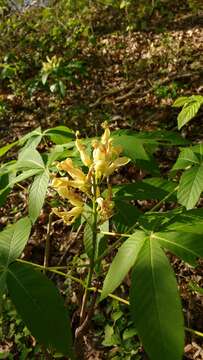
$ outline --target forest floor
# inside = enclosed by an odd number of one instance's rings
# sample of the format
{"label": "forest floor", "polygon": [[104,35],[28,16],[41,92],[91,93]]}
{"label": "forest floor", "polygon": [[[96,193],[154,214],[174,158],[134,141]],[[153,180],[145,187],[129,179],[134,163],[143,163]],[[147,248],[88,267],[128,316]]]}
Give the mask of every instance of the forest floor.
{"label": "forest floor", "polygon": [[[1,146],[14,141],[31,130],[40,126],[44,129],[58,125],[65,125],[75,130],[79,129],[84,136],[100,134],[101,130],[100,126],[104,119],[108,121],[112,129],[132,129],[138,131],[148,131],[160,129],[177,130],[177,109],[172,107],[174,101],[178,96],[185,95],[203,94],[203,13],[195,14],[181,13],[165,24],[159,19],[159,27],[156,22],[148,31],[132,31],[124,32],[115,29],[111,32],[105,32],[95,26],[96,41],[84,46],[81,39],[79,59],[85,59],[87,76],[81,78],[78,84],[72,84],[67,90],[64,98],[59,98],[52,94],[41,90],[33,94],[31,98],[24,94],[19,94],[8,89],[0,88],[0,97],[7,105],[7,112],[0,116],[0,128]],[[171,257],[171,261],[175,270],[179,283],[187,327],[203,331],[203,297],[190,289],[188,284],[192,281],[202,286],[203,265],[202,261],[195,269],[186,265],[175,257]],[[43,259],[44,246],[48,219],[45,207],[35,226],[30,240],[24,254],[25,258],[41,263]],[[25,204],[24,194],[15,188],[1,212],[0,224],[2,228],[15,217],[19,217],[19,208],[23,211]],[[64,263],[63,253],[68,241],[64,226],[55,224],[51,233],[53,246],[51,261],[52,265]],[[203,339],[187,331],[184,359],[203,360]],[[203,141],[203,118],[201,110],[194,121],[181,131],[182,136],[196,142]],[[99,345],[99,337],[93,338],[94,326],[87,337],[87,359],[108,359],[106,350]],[[175,161],[174,153],[159,154],[159,160],[168,166]],[[16,345],[14,341],[0,343],[0,352],[7,346],[10,352],[16,352]],[[68,248],[72,257],[76,254],[80,246],[73,240]],[[124,175],[129,179],[138,176],[138,170],[129,174]],[[106,22],[111,22],[113,15],[108,15]],[[146,358],[140,346],[140,354],[144,360]],[[104,311],[104,316],[108,317],[108,312]],[[119,26],[114,19],[115,27]],[[15,359],[19,358],[17,354]]]}

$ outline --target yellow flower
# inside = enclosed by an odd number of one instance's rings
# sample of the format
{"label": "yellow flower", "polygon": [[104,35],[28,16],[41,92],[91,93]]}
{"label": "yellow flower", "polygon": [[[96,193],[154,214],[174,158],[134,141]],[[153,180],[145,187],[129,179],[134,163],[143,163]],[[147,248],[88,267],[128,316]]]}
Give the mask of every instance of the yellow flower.
{"label": "yellow flower", "polygon": [[57,165],[58,169],[67,172],[70,177],[55,178],[52,183],[52,185],[56,190],[60,196],[68,200],[73,207],[70,211],[60,211],[57,209],[53,209],[54,213],[63,219],[65,223],[69,225],[73,223],[77,217],[82,214],[84,207],[84,203],[82,197],[73,189],[78,189],[86,194],[90,198],[94,197],[96,192],[97,203],[101,221],[105,221],[113,215],[113,210],[114,204],[111,199],[112,198],[110,186],[108,183],[108,195],[106,199],[103,199],[100,195],[100,182],[99,180],[109,176],[120,167],[125,165],[131,160],[126,157],[120,157],[123,148],[119,146],[113,146],[113,141],[110,137],[110,131],[106,122],[103,126],[105,131],[101,137],[101,141],[95,140],[92,143],[93,150],[92,159],[91,159],[86,150],[85,146],[78,137],[78,133],[76,133],[76,138],[75,145],[80,154],[81,159],[84,165],[90,169],[86,175],[80,168],[75,167],[71,159],[68,158]]}
{"label": "yellow flower", "polygon": [[[92,163],[92,161],[86,151],[86,149],[85,145],[82,144],[80,139],[76,138],[75,144],[78,151],[79,151],[80,155],[82,161],[85,166],[90,167]],[[77,137],[77,132],[76,135]]]}
{"label": "yellow flower", "polygon": [[106,149],[105,145],[101,144],[98,140],[94,140],[92,143],[92,147],[94,148],[93,153],[93,159],[94,163],[98,161],[105,160],[106,160]]}
{"label": "yellow flower", "polygon": [[64,198],[69,200],[70,203],[74,206],[81,207],[83,206],[83,202],[81,196],[78,194],[72,189],[68,187],[70,181],[65,178],[56,178],[52,181],[52,185],[56,190],[60,196]]}
{"label": "yellow flower", "polygon": [[102,197],[98,197],[96,201],[98,204],[98,210],[101,217],[103,221],[104,221],[110,218],[113,214],[114,203],[109,199],[103,199]]}
{"label": "yellow flower", "polygon": [[69,225],[73,224],[77,217],[78,218],[80,216],[83,210],[83,207],[76,207],[78,206],[74,207],[69,211],[58,211],[58,209],[57,208],[53,208],[52,211],[59,217],[63,219],[64,223],[67,223],[65,224]]}
{"label": "yellow flower", "polygon": [[113,139],[110,138],[110,131],[106,123],[104,123],[103,126],[105,130],[104,131],[103,135],[101,137],[101,142],[97,141],[99,140],[95,140],[92,142],[93,150],[93,167],[95,171],[96,178],[99,179],[103,177],[107,177],[109,176],[116,170],[120,167],[126,165],[130,160],[129,158],[125,157],[119,157],[119,156],[122,151],[122,147],[120,146],[113,146]]}
{"label": "yellow flower", "polygon": [[107,168],[104,174],[104,176],[108,177],[109,176],[116,170],[120,167],[126,165],[130,160],[129,158],[125,157],[120,157],[118,158],[111,163]]}
{"label": "yellow flower", "polygon": [[57,68],[58,67],[59,67],[61,60],[61,58],[57,58],[55,54],[51,59],[47,56],[46,57],[47,62],[42,62],[43,67],[42,70],[44,72],[50,72]]}
{"label": "yellow flower", "polygon": [[65,177],[61,178],[56,178],[52,181],[52,185],[55,189],[56,188],[62,187],[67,189],[68,188],[73,187],[71,188],[76,188],[82,191],[82,192],[86,192],[89,190],[90,186],[90,184],[85,180],[86,181],[80,180],[70,180],[69,178]]}
{"label": "yellow flower", "polygon": [[105,129],[103,135],[101,137],[101,143],[105,145],[107,147],[110,137],[110,130],[106,122],[103,123],[103,128]]}
{"label": "yellow flower", "polygon": [[104,160],[100,160],[96,161],[94,166],[95,174],[97,179],[101,178],[106,172],[108,168],[108,163]]}
{"label": "yellow flower", "polygon": [[63,170],[67,172],[72,178],[76,180],[85,181],[86,179],[86,174],[84,174],[82,170],[78,168],[75,168],[73,164],[71,159],[69,158],[64,161],[58,164],[58,166],[57,166],[59,170]]}

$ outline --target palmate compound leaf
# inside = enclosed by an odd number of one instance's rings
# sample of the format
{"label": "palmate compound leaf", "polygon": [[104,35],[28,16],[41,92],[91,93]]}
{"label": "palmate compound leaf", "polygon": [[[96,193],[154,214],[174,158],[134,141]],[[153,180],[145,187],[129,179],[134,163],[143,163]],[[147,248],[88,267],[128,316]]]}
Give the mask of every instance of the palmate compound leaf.
{"label": "palmate compound leaf", "polygon": [[73,358],[73,353],[71,331],[69,318],[61,297],[57,289],[51,281],[44,275],[40,271],[35,269],[30,265],[14,262],[9,266],[7,278],[7,285],[10,297],[22,319],[35,338],[47,348],[55,349],[56,351]]}
{"label": "palmate compound leaf", "polygon": [[32,221],[34,223],[39,215],[44,202],[49,182],[49,174],[48,170],[45,170],[45,171],[35,176],[34,180],[31,186],[29,193],[29,200],[28,204],[29,210],[29,214],[30,218]]}
{"label": "palmate compound leaf", "polygon": [[142,231],[137,231],[131,235],[122,245],[119,249],[110,267],[106,277],[104,281],[103,287],[101,295],[101,301],[111,293],[120,285],[124,278],[135,263],[139,253],[146,239],[146,234]]}
{"label": "palmate compound leaf", "polygon": [[203,257],[203,243],[202,239],[203,231],[203,208],[199,208],[187,211],[179,208],[180,209],[175,209],[162,213],[146,213],[141,217],[139,219],[139,224],[149,232],[151,232],[151,238],[159,242],[162,247],[169,250],[182,259],[195,267],[197,258]]}
{"label": "palmate compound leaf", "polygon": [[203,163],[201,163],[200,166],[195,166],[185,171],[182,175],[180,180],[179,187],[177,195],[178,200],[182,205],[186,207],[187,210],[192,209],[196,204],[203,190]]}
{"label": "palmate compound leaf", "polygon": [[182,310],[176,282],[173,272],[166,256],[155,239],[148,238],[144,243],[140,250],[137,260],[132,273],[132,281],[130,293],[130,304],[132,316],[137,330],[143,344],[144,348],[149,356],[150,360],[182,360],[184,341],[184,331]]}

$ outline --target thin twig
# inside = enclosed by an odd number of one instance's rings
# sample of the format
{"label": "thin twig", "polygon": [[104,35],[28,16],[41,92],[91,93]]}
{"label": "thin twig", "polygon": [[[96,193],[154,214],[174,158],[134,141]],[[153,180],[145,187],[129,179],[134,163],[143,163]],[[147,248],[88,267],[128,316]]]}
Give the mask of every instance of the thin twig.
{"label": "thin twig", "polygon": [[[44,268],[47,268],[49,266],[50,250],[50,238],[51,234],[52,218],[53,216],[52,211],[49,215],[49,219],[47,227],[47,233],[45,245],[44,262]],[[47,270],[43,271],[46,272],[46,271]]]}
{"label": "thin twig", "polygon": [[[138,84],[138,82],[136,79],[125,86],[115,89],[108,91],[102,95],[92,104],[90,104],[90,108],[92,108],[98,106],[101,102],[101,101],[107,97],[112,96],[124,91],[129,90],[131,90],[129,92],[115,98],[116,99],[113,100],[118,102],[126,99],[139,91],[144,89],[147,85],[142,82]],[[144,91],[142,91],[142,96],[143,94],[145,99],[146,94],[154,90],[154,85],[162,85],[166,84],[171,81],[189,77],[196,76],[200,77],[202,73],[194,72],[189,72],[181,74],[177,74],[177,72],[172,72],[174,73],[169,74],[165,77],[159,80],[155,79],[153,79],[154,83],[152,86]]]}

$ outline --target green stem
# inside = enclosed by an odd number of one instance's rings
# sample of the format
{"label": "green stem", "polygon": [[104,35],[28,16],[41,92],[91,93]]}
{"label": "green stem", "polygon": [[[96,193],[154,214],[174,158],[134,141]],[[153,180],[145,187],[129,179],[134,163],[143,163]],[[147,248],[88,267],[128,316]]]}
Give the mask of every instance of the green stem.
{"label": "green stem", "polygon": [[90,259],[90,265],[87,279],[87,283],[83,297],[81,309],[80,314],[80,325],[84,322],[86,314],[86,310],[88,299],[88,293],[89,295],[88,289],[91,285],[93,273],[94,272],[95,256],[96,249],[97,235],[97,214],[96,191],[97,187],[95,175],[93,175],[93,210],[92,208],[93,214],[93,218],[92,235],[93,233],[92,242],[93,249],[92,253],[92,257]]}
{"label": "green stem", "polygon": [[[49,263],[50,253],[50,237],[52,221],[53,214],[51,212],[49,215],[49,219],[47,227],[47,233],[45,246],[44,261],[44,268],[48,267]],[[43,271],[46,272],[46,270]]]}
{"label": "green stem", "polygon": [[129,237],[130,234],[124,233],[110,232],[105,231],[101,231],[98,233],[105,235],[107,235],[117,237],[117,236],[122,237]]}
{"label": "green stem", "polygon": [[17,259],[16,261],[21,263],[33,266],[43,271],[44,270],[54,273],[59,275],[70,279],[80,284],[84,287],[86,287],[82,280],[79,279],[69,274],[61,272],[61,271],[54,269],[51,267],[46,267],[46,268],[42,265],[41,265],[24,260],[20,259]]}
{"label": "green stem", "polygon": [[[73,276],[54,269],[50,267],[51,268],[47,267],[46,270],[57,274],[70,279],[78,283],[88,290],[88,291],[97,292],[101,293],[103,291],[100,289],[95,288],[97,287],[91,287],[87,288],[83,281]],[[18,259],[15,261],[22,263],[30,265],[40,269],[40,270],[44,270],[44,266],[24,260],[20,259]],[[109,294],[108,297],[112,298],[124,304],[129,305],[130,305],[129,301],[113,294]],[[203,337],[203,333],[200,332],[196,330],[190,329],[192,328],[185,327],[185,330],[197,336]]]}
{"label": "green stem", "polygon": [[[105,234],[103,235],[115,236],[119,236],[119,239],[114,242],[111,246],[109,246],[107,250],[106,250],[96,259],[94,264],[98,263],[105,257],[113,250],[119,245],[123,237],[128,237],[132,234],[125,233],[119,234],[121,233],[109,232],[105,232],[101,231],[100,233]],[[127,230],[130,232],[134,229],[136,229],[139,225],[140,224],[135,224]]]}
{"label": "green stem", "polygon": [[185,327],[185,329],[186,331],[191,333],[197,336],[202,337],[203,337],[203,333],[200,332],[196,330],[190,329],[192,328]]}

